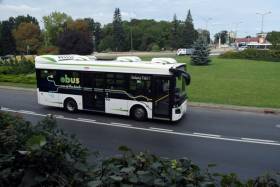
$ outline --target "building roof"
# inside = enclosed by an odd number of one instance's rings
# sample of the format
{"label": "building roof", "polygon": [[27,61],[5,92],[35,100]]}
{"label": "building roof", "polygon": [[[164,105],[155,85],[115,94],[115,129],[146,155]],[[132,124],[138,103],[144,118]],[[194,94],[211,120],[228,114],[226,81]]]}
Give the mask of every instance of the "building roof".
{"label": "building roof", "polygon": [[249,38],[238,38],[236,39],[236,43],[244,43],[257,42],[258,43],[259,42],[259,38],[257,37],[253,37]]}
{"label": "building roof", "polygon": [[113,61],[95,60],[94,58],[90,58],[86,56],[72,55],[45,55],[41,56],[37,56],[35,59],[35,69],[54,69],[65,70],[88,71],[111,72],[133,73],[150,74],[158,74],[169,75],[171,74],[170,69],[175,69],[186,64],[181,63],[177,63],[176,59],[164,58],[155,58],[150,61],[123,61],[111,60]]}

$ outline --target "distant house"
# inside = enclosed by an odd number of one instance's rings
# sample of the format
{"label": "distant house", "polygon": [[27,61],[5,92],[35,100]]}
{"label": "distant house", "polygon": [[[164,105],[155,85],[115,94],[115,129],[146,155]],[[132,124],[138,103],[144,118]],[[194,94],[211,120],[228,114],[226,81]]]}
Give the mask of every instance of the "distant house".
{"label": "distant house", "polygon": [[236,46],[238,47],[242,47],[251,48],[263,49],[267,49],[272,45],[266,39],[266,33],[261,33],[257,34],[257,37],[251,37],[241,38],[237,38],[235,41]]}

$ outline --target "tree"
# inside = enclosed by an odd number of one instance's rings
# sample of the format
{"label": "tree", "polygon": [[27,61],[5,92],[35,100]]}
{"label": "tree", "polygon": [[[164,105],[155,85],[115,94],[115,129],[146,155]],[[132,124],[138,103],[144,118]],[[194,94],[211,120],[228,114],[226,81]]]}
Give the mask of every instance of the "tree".
{"label": "tree", "polygon": [[71,22],[70,21],[67,25],[67,29],[70,30],[74,30],[86,33],[90,35],[90,32],[88,23],[86,21],[79,19],[76,20]]}
{"label": "tree", "polygon": [[123,51],[124,47],[125,34],[124,31],[122,23],[121,15],[120,10],[119,8],[116,8],[114,13],[113,24],[113,43],[114,47],[113,50],[118,51]]}
{"label": "tree", "polygon": [[193,46],[194,50],[193,54],[191,56],[191,64],[194,65],[207,65],[212,61],[209,58],[210,50],[208,45],[204,37],[200,36],[194,44]]}
{"label": "tree", "polygon": [[31,16],[27,14],[27,16],[21,16],[23,15],[19,16],[18,15],[15,19],[14,17],[15,27],[17,27],[22,23],[31,23],[35,25],[39,26],[39,24],[36,18]]}
{"label": "tree", "polygon": [[0,35],[0,55],[16,54],[16,46],[15,41],[12,34],[12,31],[14,27],[14,20],[10,19],[5,21],[4,20],[1,24]]}
{"label": "tree", "polygon": [[188,10],[187,18],[186,18],[184,27],[183,32],[183,36],[184,40],[183,44],[185,48],[190,48],[193,44],[196,38],[196,32],[194,28],[193,21],[192,17],[191,12],[192,11]]}
{"label": "tree", "polygon": [[210,32],[207,30],[198,30],[198,37],[203,37],[208,45],[209,44],[210,44],[211,39],[210,36]]}
{"label": "tree", "polygon": [[64,13],[56,12],[54,12],[47,16],[44,16],[43,18],[45,30],[45,43],[48,45],[56,45],[57,40],[59,35],[66,30],[67,23],[71,22],[72,20],[72,18],[66,14]]}
{"label": "tree", "polygon": [[97,47],[100,43],[101,37],[101,24],[99,22],[95,22],[92,18],[85,18],[84,20],[88,23],[89,27],[89,31],[91,32],[94,37],[94,48],[97,49]]}
{"label": "tree", "polygon": [[214,41],[216,44],[219,43],[219,37],[221,40],[221,44],[225,44],[227,42],[228,38],[228,31],[224,30],[225,31],[222,31],[218,33],[217,32],[214,36],[215,40]]}
{"label": "tree", "polygon": [[173,18],[171,32],[171,38],[170,45],[172,49],[176,49],[179,48],[179,21],[177,19],[176,13]]}
{"label": "tree", "polygon": [[89,39],[88,35],[80,31],[74,30],[68,30],[70,31],[66,31],[59,35],[59,38],[57,43],[58,45],[60,54],[71,54],[88,55],[92,53],[93,51],[93,43],[92,39]]}
{"label": "tree", "polygon": [[280,47],[280,32],[275,31],[271,31],[273,32],[269,32],[267,35],[267,38],[266,39],[272,44],[272,48],[274,49],[278,49],[279,51]]}
{"label": "tree", "polygon": [[13,35],[16,43],[16,48],[18,52],[23,53],[29,53],[28,51],[32,52],[30,53],[32,54],[36,54],[36,53],[39,48],[41,44],[40,30],[39,26],[32,23],[27,23],[23,22],[13,31]]}

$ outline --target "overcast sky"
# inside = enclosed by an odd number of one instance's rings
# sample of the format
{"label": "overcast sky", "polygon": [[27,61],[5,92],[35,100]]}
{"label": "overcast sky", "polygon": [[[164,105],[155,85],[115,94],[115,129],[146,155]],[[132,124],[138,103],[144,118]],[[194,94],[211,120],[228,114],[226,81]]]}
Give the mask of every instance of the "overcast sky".
{"label": "overcast sky", "polygon": [[[176,12],[178,19],[184,20],[186,16],[188,9],[191,9],[194,21],[195,28],[206,28],[206,21],[208,18],[212,18],[208,24],[208,28],[212,34],[213,34],[221,30],[238,30],[238,35],[241,36],[250,35],[254,36],[261,28],[261,17],[255,13],[261,12],[271,11],[272,14],[265,16],[264,31],[280,30],[280,0],[32,0],[0,0],[0,20],[4,20],[11,16],[24,15],[29,14],[36,17],[40,21],[42,20],[42,16],[47,15],[54,11],[64,12],[75,18],[91,17],[103,24],[105,24],[112,21],[113,12],[116,7],[121,9],[123,20],[128,20],[132,18],[143,19],[167,20],[171,21]],[[238,22],[242,22],[238,26]]]}

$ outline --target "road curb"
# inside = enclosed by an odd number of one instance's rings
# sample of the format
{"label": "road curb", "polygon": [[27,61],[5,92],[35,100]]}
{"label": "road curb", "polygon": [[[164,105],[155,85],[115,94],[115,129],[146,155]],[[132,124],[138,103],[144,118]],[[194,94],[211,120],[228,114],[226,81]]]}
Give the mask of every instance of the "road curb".
{"label": "road curb", "polygon": [[[280,109],[274,108],[264,108],[254,107],[240,106],[230,105],[218,104],[208,103],[192,102],[188,102],[188,105],[192,107],[207,108],[211,109],[224,110],[229,110],[240,111],[249,112],[260,113],[271,114],[280,115]],[[29,91],[34,92],[37,90],[34,88],[25,88],[21,87],[5,86],[0,86],[0,89],[7,89],[25,91]]]}
{"label": "road curb", "polygon": [[259,113],[272,114],[279,115],[280,113],[280,109],[274,108],[264,108],[256,107],[242,106],[228,105],[220,104],[206,103],[192,102],[188,102],[188,105],[192,107],[207,108],[211,109],[224,110],[232,110],[237,111],[250,112]]}

